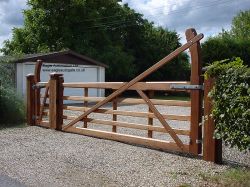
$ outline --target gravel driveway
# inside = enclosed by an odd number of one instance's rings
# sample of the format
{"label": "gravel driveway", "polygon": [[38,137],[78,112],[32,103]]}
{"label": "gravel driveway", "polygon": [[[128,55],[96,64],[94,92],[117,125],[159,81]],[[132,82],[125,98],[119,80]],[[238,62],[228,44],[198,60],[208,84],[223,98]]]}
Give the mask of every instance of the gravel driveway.
{"label": "gravel driveway", "polygon": [[[122,186],[178,186],[185,183],[194,186],[202,186],[213,185],[203,180],[203,175],[216,175],[230,167],[229,165],[218,165],[204,161],[200,159],[150,149],[143,147],[130,145],[118,142],[88,137],[81,135],[66,133],[38,127],[26,127],[22,128],[5,129],[0,131],[0,175],[8,176],[21,185],[30,186]],[[224,157],[233,161],[250,165],[249,154],[241,154],[228,148],[224,148]],[[186,113],[185,109],[179,109]],[[133,107],[143,107],[140,105]],[[125,109],[129,106],[124,106]]]}

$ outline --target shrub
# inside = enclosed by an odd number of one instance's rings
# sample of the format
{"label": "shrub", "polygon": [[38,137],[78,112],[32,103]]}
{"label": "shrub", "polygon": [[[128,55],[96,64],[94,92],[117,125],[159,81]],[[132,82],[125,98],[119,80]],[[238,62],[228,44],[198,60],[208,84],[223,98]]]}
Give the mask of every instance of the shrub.
{"label": "shrub", "polygon": [[21,97],[17,95],[16,90],[14,86],[14,65],[10,63],[9,62],[9,61],[5,59],[6,60],[0,60],[0,84],[1,82],[0,89],[0,115],[1,113],[0,120],[0,126],[2,126],[8,124],[18,124],[23,123],[25,118],[24,105],[23,101]]}
{"label": "shrub", "polygon": [[216,61],[210,66],[205,74],[205,78],[211,77],[215,77],[215,85],[210,94],[213,102],[213,106],[212,115],[216,123],[215,138],[222,138],[226,143],[232,147],[238,147],[239,150],[250,150],[250,68],[243,65],[243,61],[239,58],[237,58],[230,60]]}

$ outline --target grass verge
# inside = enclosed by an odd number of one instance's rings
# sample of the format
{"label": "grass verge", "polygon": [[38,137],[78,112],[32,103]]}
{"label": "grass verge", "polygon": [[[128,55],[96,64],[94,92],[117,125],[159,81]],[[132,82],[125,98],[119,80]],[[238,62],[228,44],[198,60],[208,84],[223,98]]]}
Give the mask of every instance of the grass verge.
{"label": "grass verge", "polygon": [[232,186],[249,187],[250,185],[250,168],[231,168],[226,171],[220,174],[214,175],[215,176],[211,176],[204,174],[202,174],[200,175],[204,181],[207,181],[210,185],[210,183],[214,186],[223,186],[221,187]]}

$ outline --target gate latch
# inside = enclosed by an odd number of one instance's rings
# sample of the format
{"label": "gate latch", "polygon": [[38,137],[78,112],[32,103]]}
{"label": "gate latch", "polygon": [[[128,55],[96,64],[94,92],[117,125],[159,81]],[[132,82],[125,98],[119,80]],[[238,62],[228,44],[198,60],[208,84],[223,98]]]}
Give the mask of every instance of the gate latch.
{"label": "gate latch", "polygon": [[204,90],[204,86],[202,85],[186,85],[182,84],[184,85],[180,84],[171,84],[170,87],[171,89],[175,89],[178,90],[176,89],[187,90]]}

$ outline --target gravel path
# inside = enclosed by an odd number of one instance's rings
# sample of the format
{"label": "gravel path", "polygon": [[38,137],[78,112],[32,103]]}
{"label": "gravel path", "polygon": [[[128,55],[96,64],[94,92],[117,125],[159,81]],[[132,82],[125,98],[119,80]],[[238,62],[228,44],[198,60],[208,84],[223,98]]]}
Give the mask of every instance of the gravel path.
{"label": "gravel path", "polygon": [[[194,186],[214,186],[203,179],[203,175],[216,175],[224,171],[231,166],[227,165],[217,165],[202,160],[150,149],[107,140],[100,139],[46,129],[38,127],[26,127],[22,128],[5,129],[0,131],[0,175],[6,175],[16,181],[26,186],[118,186],[178,186],[185,183]],[[250,165],[249,154],[240,154],[227,148],[226,147],[224,156],[231,160]],[[142,105],[137,105],[132,108],[127,106],[122,106],[123,109],[136,110],[140,108],[146,110]],[[171,113],[178,110],[184,114],[188,112],[187,108],[172,109],[167,109]],[[173,122],[172,125],[180,125]]]}

